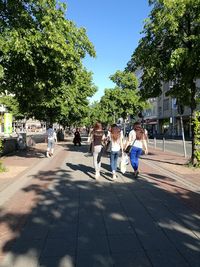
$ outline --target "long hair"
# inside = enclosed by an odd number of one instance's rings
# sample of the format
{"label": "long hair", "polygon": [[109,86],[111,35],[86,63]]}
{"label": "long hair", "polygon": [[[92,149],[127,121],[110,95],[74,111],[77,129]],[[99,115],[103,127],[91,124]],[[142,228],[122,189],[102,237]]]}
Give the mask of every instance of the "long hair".
{"label": "long hair", "polygon": [[94,126],[94,131],[97,130],[102,130],[102,124],[100,122],[96,122]]}
{"label": "long hair", "polygon": [[136,134],[136,140],[140,140],[144,139],[144,130],[140,124],[141,123],[135,123],[133,129],[135,130]]}
{"label": "long hair", "polygon": [[117,125],[112,125],[114,126],[111,126],[111,137],[113,141],[116,141],[120,138],[121,132],[119,128],[120,127],[115,126]]}

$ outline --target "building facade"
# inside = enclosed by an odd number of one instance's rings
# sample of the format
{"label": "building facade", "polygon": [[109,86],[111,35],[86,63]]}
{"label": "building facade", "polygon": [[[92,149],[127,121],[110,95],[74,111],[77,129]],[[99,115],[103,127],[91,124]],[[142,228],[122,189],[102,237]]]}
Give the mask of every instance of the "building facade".
{"label": "building facade", "polygon": [[[153,136],[157,135],[164,135],[174,137],[178,137],[182,135],[181,124],[181,116],[182,116],[184,131],[186,137],[190,138],[192,134],[191,133],[191,109],[185,106],[184,111],[182,115],[179,114],[176,99],[171,97],[167,95],[167,93],[173,85],[171,81],[162,84],[162,93],[159,97],[150,99],[148,100],[151,105],[151,108],[144,110],[143,115],[143,121],[145,126]],[[200,80],[197,80],[196,83],[197,87],[200,88]],[[197,110],[200,110],[200,106],[198,106]]]}

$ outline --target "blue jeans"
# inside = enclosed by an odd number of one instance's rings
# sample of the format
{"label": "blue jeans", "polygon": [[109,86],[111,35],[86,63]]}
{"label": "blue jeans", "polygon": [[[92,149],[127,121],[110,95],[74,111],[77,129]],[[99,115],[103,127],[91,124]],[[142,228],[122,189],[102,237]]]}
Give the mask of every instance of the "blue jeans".
{"label": "blue jeans", "polygon": [[110,154],[110,158],[111,170],[112,172],[116,172],[117,168],[117,163],[119,155],[119,152],[121,151],[111,151]]}
{"label": "blue jeans", "polygon": [[137,147],[133,146],[130,153],[130,158],[131,164],[135,172],[136,170],[137,172],[139,163],[139,158],[142,153],[142,148]]}

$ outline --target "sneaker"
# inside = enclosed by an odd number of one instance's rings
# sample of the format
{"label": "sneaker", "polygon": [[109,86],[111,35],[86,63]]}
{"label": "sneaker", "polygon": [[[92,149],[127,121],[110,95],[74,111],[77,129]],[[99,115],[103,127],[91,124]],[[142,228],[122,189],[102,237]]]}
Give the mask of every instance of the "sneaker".
{"label": "sneaker", "polygon": [[135,171],[134,175],[135,179],[137,179],[139,174],[139,171]]}
{"label": "sneaker", "polygon": [[96,181],[100,176],[100,172],[98,171],[96,171],[95,176]]}
{"label": "sneaker", "polygon": [[49,152],[47,150],[46,155],[49,159],[50,157]]}
{"label": "sneaker", "polygon": [[112,179],[114,180],[118,179],[117,178],[116,174],[113,174]]}

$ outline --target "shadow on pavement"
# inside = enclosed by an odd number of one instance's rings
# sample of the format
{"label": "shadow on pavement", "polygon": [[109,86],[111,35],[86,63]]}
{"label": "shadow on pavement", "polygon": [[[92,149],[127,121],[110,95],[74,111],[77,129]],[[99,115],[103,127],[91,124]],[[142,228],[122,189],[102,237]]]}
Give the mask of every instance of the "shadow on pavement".
{"label": "shadow on pavement", "polygon": [[141,157],[143,160],[152,161],[166,163],[173,165],[175,165],[179,166],[177,165],[182,166],[187,166],[187,163],[181,163],[170,161],[165,159],[161,160],[153,158]]}
{"label": "shadow on pavement", "polygon": [[[84,164],[75,165],[68,162],[66,168],[60,168],[49,171],[41,171],[35,177],[34,184],[23,188],[24,194],[34,194],[36,201],[29,213],[24,214],[19,212],[1,210],[1,222],[16,236],[8,241],[3,248],[3,252],[9,252],[10,260],[14,267],[28,266],[47,267],[81,267],[104,266],[126,267],[130,266],[143,267],[173,266],[180,267],[199,267],[200,261],[200,216],[185,206],[177,197],[181,193],[177,192],[173,194],[158,187],[156,183],[150,183],[145,181],[112,183],[108,182],[96,182],[91,180],[85,181],[74,179],[74,171],[79,170],[91,177],[94,169]],[[188,201],[194,196],[189,192],[184,196]],[[103,164],[103,168],[107,171],[108,165]],[[85,149],[81,147],[81,152],[84,153]],[[73,151],[80,148],[76,147]]]}

